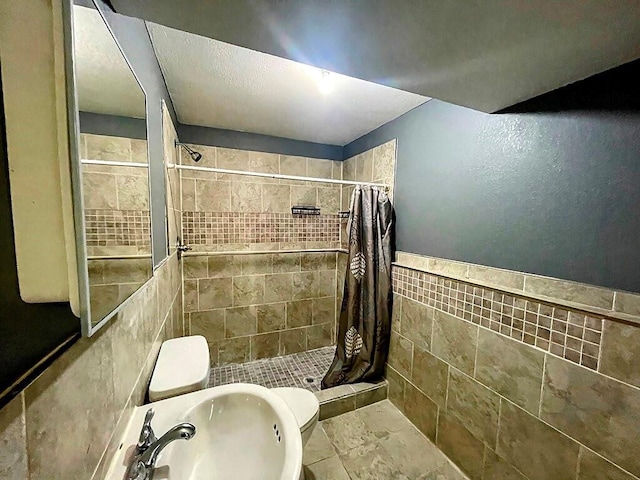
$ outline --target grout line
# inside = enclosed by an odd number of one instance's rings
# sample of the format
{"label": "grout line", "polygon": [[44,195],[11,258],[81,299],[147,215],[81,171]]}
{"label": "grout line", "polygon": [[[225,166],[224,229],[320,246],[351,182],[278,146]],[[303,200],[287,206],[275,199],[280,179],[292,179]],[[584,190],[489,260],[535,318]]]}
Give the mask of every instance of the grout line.
{"label": "grout line", "polygon": [[[487,460],[488,454],[488,450],[492,450],[491,449],[484,441],[483,443],[483,450],[482,469],[482,473],[481,475],[484,479],[484,474],[486,470]],[[496,440],[496,446],[497,444],[497,438]]]}
{"label": "grout line", "polygon": [[445,398],[445,411],[448,411],[448,406],[449,390],[451,371],[451,367],[447,362],[447,377],[446,381]]}
{"label": "grout line", "polygon": [[498,440],[500,437],[501,422],[502,412],[502,407],[503,401],[501,397],[499,397],[498,419],[495,443],[495,450],[499,449],[498,448]]}
{"label": "grout line", "polygon": [[436,405],[436,418],[435,433],[433,443],[437,445],[438,441],[440,418],[442,411],[441,413],[442,408],[440,406]]}
{"label": "grout line", "polygon": [[581,459],[582,459],[583,448],[579,448],[578,452],[576,468],[576,474],[575,479],[578,480],[579,480],[580,476]]}
{"label": "grout line", "polygon": [[604,331],[606,323],[604,320],[601,320],[600,339],[600,343],[598,344],[599,350],[598,348],[597,368],[596,370],[598,374],[605,375],[601,372],[602,360],[602,356],[604,348],[603,349],[604,345],[605,333]]}
{"label": "grout line", "polygon": [[547,357],[551,353],[546,353],[543,358],[543,367],[541,381],[540,393],[539,400],[539,405],[537,418],[541,418],[542,406],[543,400],[543,396],[545,380],[546,369]]}
{"label": "grout line", "polygon": [[[472,378],[476,379],[477,363],[478,351],[480,350],[479,345],[480,325],[476,325],[477,329],[476,338],[476,342],[474,356],[474,361]],[[460,317],[455,317],[458,318]]]}

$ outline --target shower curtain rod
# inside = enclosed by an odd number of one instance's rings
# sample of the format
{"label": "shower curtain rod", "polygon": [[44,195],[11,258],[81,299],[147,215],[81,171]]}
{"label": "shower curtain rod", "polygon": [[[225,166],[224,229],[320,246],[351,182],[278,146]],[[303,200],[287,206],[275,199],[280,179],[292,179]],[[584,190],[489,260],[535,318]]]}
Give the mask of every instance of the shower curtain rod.
{"label": "shower curtain rod", "polygon": [[381,183],[365,182],[342,180],[300,176],[255,172],[250,172],[239,170],[233,170],[209,167],[203,167],[183,165],[175,165],[174,163],[173,167],[180,170],[186,170],[210,172],[239,175],[255,176],[262,177],[279,179],[314,182],[350,185],[361,185],[382,187],[388,189],[388,185]]}
{"label": "shower curtain rod", "polygon": [[99,165],[114,166],[131,167],[144,168],[148,168],[148,164],[146,163],[127,162],[115,161],[96,160],[86,159],[82,159],[80,163],[88,165]]}

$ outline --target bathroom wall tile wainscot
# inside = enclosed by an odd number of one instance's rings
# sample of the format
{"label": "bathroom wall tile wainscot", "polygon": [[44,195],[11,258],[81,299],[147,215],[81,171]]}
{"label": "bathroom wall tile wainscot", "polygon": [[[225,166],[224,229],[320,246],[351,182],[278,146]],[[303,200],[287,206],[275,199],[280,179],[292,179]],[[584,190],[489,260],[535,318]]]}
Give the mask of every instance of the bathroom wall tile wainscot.
{"label": "bathroom wall tile wainscot", "polygon": [[205,336],[210,346],[212,366],[221,365],[273,357],[332,345],[336,318],[336,252],[275,253],[191,255],[184,258],[185,298],[185,325],[189,326],[191,334]]}
{"label": "bathroom wall tile wainscot", "polygon": [[[395,405],[472,479],[569,480],[605,479],[630,480],[640,478],[640,464],[635,453],[640,441],[637,413],[640,408],[640,393],[635,348],[640,337],[640,327],[631,317],[621,318],[613,311],[615,302],[603,310],[606,291],[594,297],[591,305],[576,306],[576,301],[584,302],[589,296],[582,293],[599,287],[573,285],[570,293],[557,291],[550,302],[548,289],[543,297],[530,294],[525,287],[524,274],[398,252],[392,275],[394,296],[391,343],[386,375],[390,401]],[[630,305],[635,295],[625,294],[626,305]]]}
{"label": "bathroom wall tile wainscot", "polygon": [[4,408],[0,410],[0,477],[4,479],[103,479],[109,461],[129,420],[133,407],[142,404],[146,395],[147,385],[162,341],[183,335],[182,302],[182,285],[178,258],[174,254],[156,270],[153,277],[136,293],[130,298],[119,314],[95,335],[77,342]]}

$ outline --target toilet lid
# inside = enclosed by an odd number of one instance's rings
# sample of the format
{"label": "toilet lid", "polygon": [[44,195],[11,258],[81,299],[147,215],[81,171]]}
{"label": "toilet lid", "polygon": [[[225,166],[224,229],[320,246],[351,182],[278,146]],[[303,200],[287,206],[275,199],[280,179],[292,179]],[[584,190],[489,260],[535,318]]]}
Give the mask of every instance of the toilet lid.
{"label": "toilet lid", "polygon": [[298,424],[302,430],[311,422],[315,419],[319,412],[319,402],[316,396],[311,392],[301,388],[284,387],[280,388],[274,388],[271,390],[282,398],[293,412]]}
{"label": "toilet lid", "polygon": [[149,386],[149,397],[151,401],[155,401],[200,389],[205,387],[208,380],[210,360],[208,345],[204,336],[188,336],[168,340],[162,343]]}

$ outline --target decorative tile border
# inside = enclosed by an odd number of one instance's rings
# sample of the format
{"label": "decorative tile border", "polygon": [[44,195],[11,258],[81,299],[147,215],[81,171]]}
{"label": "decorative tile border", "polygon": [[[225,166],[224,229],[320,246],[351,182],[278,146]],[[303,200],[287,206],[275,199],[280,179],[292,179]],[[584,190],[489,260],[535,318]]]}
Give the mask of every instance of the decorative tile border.
{"label": "decorative tile border", "polygon": [[102,209],[85,209],[86,237],[87,246],[149,246],[151,238],[150,225],[150,216],[148,210],[124,210]]}
{"label": "decorative tile border", "polygon": [[620,320],[624,322],[640,325],[640,293],[631,293],[572,281],[509,270],[399,251],[396,254],[396,261],[399,265],[461,281],[495,289],[518,296],[523,296],[540,302],[563,306],[567,308],[587,312],[592,316]]}
{"label": "decorative tile border", "polygon": [[268,213],[212,212],[201,212],[185,211],[183,215],[183,229],[185,243],[193,245],[218,244],[298,242],[317,242],[321,241],[334,242],[340,242],[340,220],[338,215],[294,216],[290,214]]}
{"label": "decorative tile border", "polygon": [[394,265],[392,271],[393,292],[473,323],[477,324],[591,369],[597,370],[601,343],[603,319],[559,306],[538,302],[531,299],[423,272],[400,266]]}

